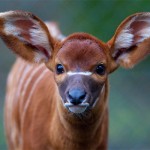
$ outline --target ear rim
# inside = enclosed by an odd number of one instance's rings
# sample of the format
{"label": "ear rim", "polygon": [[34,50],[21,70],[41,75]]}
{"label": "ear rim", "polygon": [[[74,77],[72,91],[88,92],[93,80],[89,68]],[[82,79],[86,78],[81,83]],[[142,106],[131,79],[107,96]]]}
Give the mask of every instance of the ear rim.
{"label": "ear rim", "polygon": [[[113,37],[107,42],[107,46],[109,47],[112,58],[116,63],[117,66],[121,66],[128,69],[131,68],[135,67],[133,66],[135,65],[147,56],[143,56],[145,57],[139,59],[139,61],[134,61],[137,63],[131,64],[129,59],[127,59],[123,62],[122,58],[126,56],[124,55],[128,55],[129,52],[130,54],[135,52],[138,48],[139,47],[143,46],[144,44],[142,43],[146,43],[148,46],[147,41],[150,40],[150,36],[146,38],[142,41],[136,44],[135,42],[135,47],[132,43],[130,44],[129,42],[129,47],[126,48],[126,50],[125,52],[122,47],[122,50],[121,55],[117,56],[117,55],[116,51],[117,52],[121,51],[121,47],[120,49],[118,49],[115,47],[116,41],[119,36],[124,29],[126,29],[126,27],[130,27],[130,26],[137,18],[140,19],[143,17],[150,17],[150,12],[140,12],[133,14],[125,18],[117,28]],[[134,37],[134,34],[133,35]]]}
{"label": "ear rim", "polygon": [[[33,14],[33,13],[25,11],[19,10],[16,10],[12,11],[4,12],[0,13],[0,36],[3,40],[9,49],[12,49],[13,52],[20,57],[21,57],[27,61],[34,63],[40,63],[44,62],[44,63],[48,62],[51,57],[52,57],[54,49],[55,41],[49,32],[49,31],[45,23],[38,17]],[[32,50],[30,49],[34,48],[29,45],[25,45],[27,44],[23,43],[23,41],[20,41],[19,38],[16,37],[12,34],[8,34],[5,30],[5,25],[11,23],[11,20],[15,19],[16,16],[16,21],[20,16],[20,20],[21,18],[27,20],[29,19],[32,23],[32,21],[36,23],[40,26],[48,41],[48,44],[50,48],[48,51],[49,51],[49,54],[45,57],[46,59],[43,57],[42,58],[39,62],[35,60],[34,61],[34,56],[32,57],[33,56],[29,56],[33,58],[31,59],[27,59],[30,57],[24,55],[20,55],[19,50],[12,45],[16,45],[23,48],[28,50],[28,49]],[[38,52],[34,52],[35,55],[40,53]],[[13,41],[15,41],[17,40],[16,44],[13,43]],[[9,40],[6,39],[10,38],[9,39]],[[20,43],[22,42],[22,44]]]}
{"label": "ear rim", "polygon": [[111,50],[115,47],[115,42],[114,42],[121,31],[121,28],[125,27],[127,22],[131,22],[134,17],[137,17],[144,14],[150,14],[150,12],[139,12],[134,14],[133,14],[125,18],[119,25],[116,29],[114,36],[107,42],[108,47],[112,49]]}

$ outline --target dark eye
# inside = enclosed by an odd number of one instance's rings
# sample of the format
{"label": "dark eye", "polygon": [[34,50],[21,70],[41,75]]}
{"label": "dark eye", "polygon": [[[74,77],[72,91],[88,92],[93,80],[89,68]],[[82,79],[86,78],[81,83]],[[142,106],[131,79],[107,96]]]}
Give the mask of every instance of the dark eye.
{"label": "dark eye", "polygon": [[62,74],[64,72],[64,68],[61,64],[57,64],[56,66],[56,70],[57,74]]}
{"label": "dark eye", "polygon": [[105,67],[103,64],[101,64],[97,66],[96,69],[96,73],[100,75],[104,75],[105,73],[106,68]]}

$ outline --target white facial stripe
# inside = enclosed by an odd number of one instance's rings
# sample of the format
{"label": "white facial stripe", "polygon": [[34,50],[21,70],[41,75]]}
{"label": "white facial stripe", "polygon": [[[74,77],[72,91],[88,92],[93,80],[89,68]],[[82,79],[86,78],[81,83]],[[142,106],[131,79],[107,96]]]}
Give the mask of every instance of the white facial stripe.
{"label": "white facial stripe", "polygon": [[73,72],[69,71],[68,73],[67,71],[67,75],[71,76],[74,75],[83,75],[88,76],[92,75],[92,72],[87,72],[89,71],[85,72]]}
{"label": "white facial stripe", "polygon": [[96,100],[95,101],[92,107],[94,108],[102,94],[105,92],[105,84],[104,84],[101,90],[100,94]]}

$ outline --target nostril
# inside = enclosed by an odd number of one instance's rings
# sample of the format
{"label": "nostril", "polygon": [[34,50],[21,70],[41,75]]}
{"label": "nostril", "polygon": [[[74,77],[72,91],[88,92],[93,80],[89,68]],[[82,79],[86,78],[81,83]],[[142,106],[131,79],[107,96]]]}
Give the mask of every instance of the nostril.
{"label": "nostril", "polygon": [[86,96],[86,93],[83,93],[79,98],[80,100],[84,100]]}
{"label": "nostril", "polygon": [[70,103],[74,104],[75,105],[81,104],[83,102],[81,100],[71,99],[70,98]]}
{"label": "nostril", "polygon": [[77,105],[81,103],[85,100],[86,94],[85,90],[83,89],[71,89],[73,90],[69,90],[68,95],[68,96],[70,103],[75,104],[73,105]]}

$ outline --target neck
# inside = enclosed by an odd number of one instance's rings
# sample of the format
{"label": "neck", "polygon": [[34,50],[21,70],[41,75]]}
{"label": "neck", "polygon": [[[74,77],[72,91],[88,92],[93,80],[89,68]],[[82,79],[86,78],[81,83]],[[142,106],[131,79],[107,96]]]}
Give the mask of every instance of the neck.
{"label": "neck", "polygon": [[99,100],[94,108],[83,114],[75,114],[69,113],[66,109],[62,104],[60,100],[59,100],[57,104],[56,103],[58,109],[56,111],[54,118],[53,117],[52,129],[50,129],[50,137],[53,142],[51,143],[56,143],[53,145],[54,149],[67,149],[65,150],[73,149],[71,150],[78,149],[96,149],[99,147],[103,147],[104,149],[106,144],[107,146],[107,138],[108,118],[107,97],[106,98],[107,89],[106,84],[105,89],[101,95]]}

